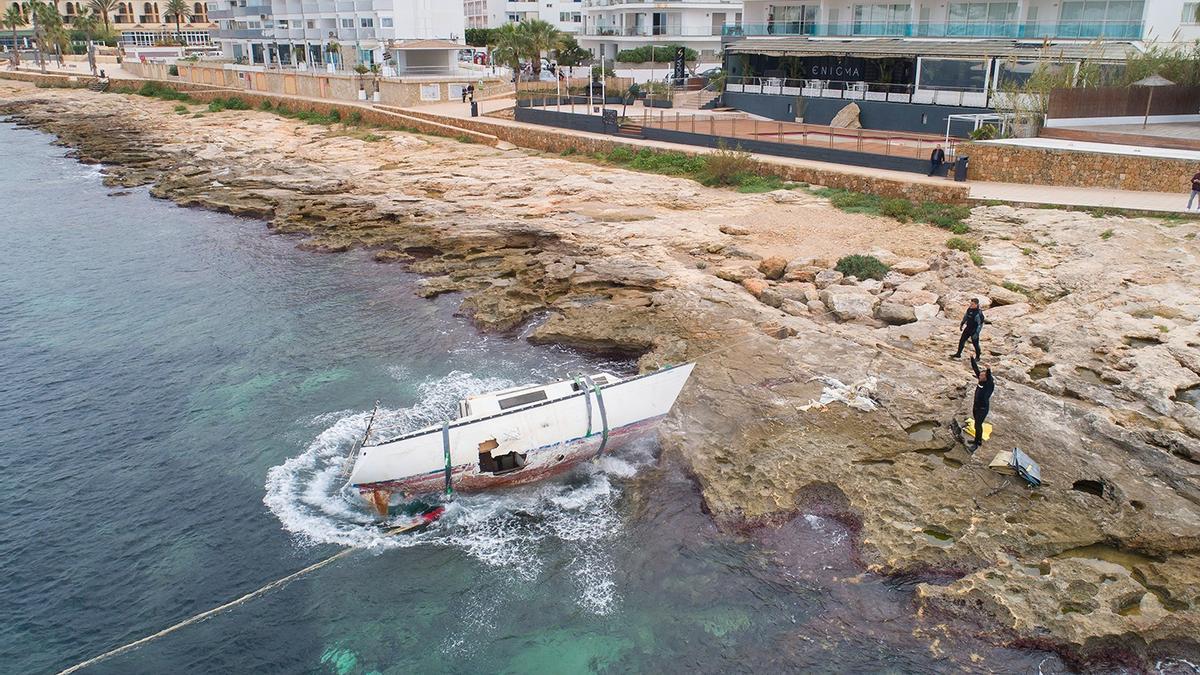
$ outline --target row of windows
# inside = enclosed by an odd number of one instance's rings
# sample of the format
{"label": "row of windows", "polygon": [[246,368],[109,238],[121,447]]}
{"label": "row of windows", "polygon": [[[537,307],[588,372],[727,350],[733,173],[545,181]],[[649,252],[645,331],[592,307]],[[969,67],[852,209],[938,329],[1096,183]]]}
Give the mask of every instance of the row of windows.
{"label": "row of windows", "polygon": [[[1143,18],[1145,0],[1068,0],[1061,3],[1060,20],[1066,22],[1094,23],[1137,22]],[[1006,23],[1020,20],[1018,2],[975,1],[971,2],[952,2],[948,4],[947,23]],[[908,3],[875,3],[853,5],[853,21],[858,24],[906,24],[912,21],[912,6]],[[818,4],[806,4],[778,6],[769,5],[767,9],[768,21],[772,23],[814,24],[817,20]],[[1183,18],[1184,23],[1196,23],[1196,9],[1200,2],[1184,3]],[[1027,20],[1036,22],[1038,7],[1029,7]],[[833,8],[829,10],[829,23],[837,23],[838,10]],[[921,21],[928,21],[929,7],[921,7]]]}

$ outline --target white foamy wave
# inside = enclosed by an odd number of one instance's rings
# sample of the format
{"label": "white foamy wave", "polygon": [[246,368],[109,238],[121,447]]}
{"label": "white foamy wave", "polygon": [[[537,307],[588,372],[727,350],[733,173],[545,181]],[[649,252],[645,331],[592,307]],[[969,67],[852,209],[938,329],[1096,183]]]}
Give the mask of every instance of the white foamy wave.
{"label": "white foamy wave", "polygon": [[[301,545],[330,544],[377,550],[433,544],[458,549],[507,579],[540,584],[548,559],[570,557],[567,569],[577,589],[576,600],[581,608],[601,615],[611,612],[618,596],[613,576],[612,549],[623,527],[615,504],[621,490],[613,482],[634,476],[640,468],[654,462],[653,442],[632,445],[619,456],[609,455],[575,468],[563,478],[491,493],[458,495],[435,526],[415,535],[385,536],[358,495],[344,486],[349,453],[365,432],[370,411],[343,411],[316,416],[307,423],[322,429],[302,453],[269,470],[264,502]],[[512,382],[498,378],[480,378],[457,371],[417,386],[418,404],[404,409],[379,409],[372,427],[371,439],[388,438],[453,417],[458,400],[472,394],[513,386]],[[398,369],[390,374],[399,379],[408,375]],[[443,647],[453,650],[453,639]]]}

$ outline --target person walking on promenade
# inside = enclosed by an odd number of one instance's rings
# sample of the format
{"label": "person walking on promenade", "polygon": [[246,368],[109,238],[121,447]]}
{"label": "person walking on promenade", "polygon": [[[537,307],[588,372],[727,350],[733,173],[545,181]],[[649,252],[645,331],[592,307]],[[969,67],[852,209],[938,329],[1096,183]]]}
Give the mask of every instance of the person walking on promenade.
{"label": "person walking on promenade", "polygon": [[978,359],[981,355],[980,343],[979,341],[982,328],[985,322],[985,318],[977,298],[972,298],[960,324],[961,333],[957,351],[951,358],[956,359],[961,358],[964,346],[969,338],[971,340],[975,353],[975,358]]}
{"label": "person walking on promenade", "polygon": [[[1197,172],[1191,179],[1191,193],[1187,205],[1189,211],[1192,207],[1193,202],[1200,194],[1200,172]],[[1196,206],[1200,211],[1200,203]]]}
{"label": "person walking on promenade", "polygon": [[972,411],[974,434],[972,452],[982,446],[984,435],[984,422],[990,410],[990,399],[994,390],[994,380],[990,368],[986,367],[981,369],[976,358],[970,360],[972,369],[976,376],[976,384],[973,401]]}
{"label": "person walking on promenade", "polygon": [[940,145],[935,147],[930,156],[930,163],[931,167],[928,175],[931,176],[935,175],[939,171],[945,160],[945,153],[942,147]]}

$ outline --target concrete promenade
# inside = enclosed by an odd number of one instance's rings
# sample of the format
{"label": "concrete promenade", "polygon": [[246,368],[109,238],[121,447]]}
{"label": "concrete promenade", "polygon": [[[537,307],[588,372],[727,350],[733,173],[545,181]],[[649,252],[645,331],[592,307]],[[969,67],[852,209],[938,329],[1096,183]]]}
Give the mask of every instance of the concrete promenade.
{"label": "concrete promenade", "polygon": [[[967,188],[969,198],[982,201],[993,200],[1035,205],[1047,205],[1084,208],[1097,207],[1145,211],[1187,213],[1187,193],[1140,192],[1106,189],[970,181],[958,184]],[[941,185],[954,184],[949,179],[928,177],[918,174],[765,155],[755,155],[755,159],[764,163],[796,166],[822,171],[915,184]],[[442,123],[453,124],[453,119],[470,119],[470,105],[455,101],[392,110],[437,115],[446,119]],[[528,124],[499,117],[488,117],[482,120],[489,124],[529,128],[598,140],[612,139],[606,135]],[[690,152],[710,152],[707,148],[651,140],[622,137],[620,142],[654,149]],[[479,102],[481,116],[513,107],[512,99],[500,98]],[[112,64],[105,64],[107,75],[117,79],[139,79],[137,76]],[[88,76],[87,67],[60,69],[50,66],[47,73]],[[25,72],[38,72],[37,68],[23,61],[20,71]],[[341,104],[371,107],[370,103],[354,101],[336,101]],[[246,92],[261,95],[265,94],[287,99],[304,98],[259,92]],[[335,102],[322,99],[302,99],[317,103]]]}
{"label": "concrete promenade", "polygon": [[[1186,213],[1187,194],[1128,191],[1105,189],[970,181],[960,184],[968,187],[970,199],[978,200],[996,200],[1035,205],[1051,205],[1086,208],[1100,207],[1147,211]],[[950,179],[932,178],[918,174],[765,155],[755,155],[756,160],[773,164],[785,164],[911,183],[945,185]],[[469,104],[451,102],[421,106],[409,110],[440,115],[449,118],[470,118]],[[623,138],[622,142],[645,146],[658,150],[672,150],[692,152],[707,152],[707,148],[640,139]],[[480,114],[484,115],[512,107],[513,101],[505,99],[480,102]],[[487,122],[508,126],[522,126],[546,128],[502,118],[490,117]],[[555,128],[558,132],[582,137],[605,138],[601,134]]]}

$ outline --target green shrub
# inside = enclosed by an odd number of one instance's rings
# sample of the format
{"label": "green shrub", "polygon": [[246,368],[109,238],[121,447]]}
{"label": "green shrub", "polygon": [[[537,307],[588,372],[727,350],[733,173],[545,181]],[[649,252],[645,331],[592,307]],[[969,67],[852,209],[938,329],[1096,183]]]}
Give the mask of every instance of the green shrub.
{"label": "green shrub", "polygon": [[874,256],[854,254],[842,257],[837,263],[835,270],[847,276],[853,276],[861,280],[868,279],[882,280],[890,268]]}
{"label": "green shrub", "polygon": [[1099,235],[1102,240],[1108,240],[1114,235],[1114,231],[1111,229],[1106,229]]}
{"label": "green shrub", "polygon": [[151,81],[143,84],[135,93],[142,96],[157,98],[164,100],[183,101],[190,101],[191,97],[184,93],[175,90],[160,83]]}
{"label": "green shrub", "polygon": [[179,76],[178,66],[173,64],[168,67],[168,76]]}
{"label": "green shrub", "polygon": [[370,142],[375,142],[379,141],[384,140],[385,137],[379,135],[367,133],[361,137],[363,141]]}
{"label": "green shrub", "polygon": [[341,121],[341,114],[339,110],[335,109],[331,109],[327,114],[328,119],[332,120],[333,122],[337,122]]}
{"label": "green shrub", "polygon": [[353,125],[358,125],[362,124],[362,116],[359,111],[355,110],[349,115],[347,123]]}
{"label": "green shrub", "polygon": [[[642,63],[649,62],[653,56],[656,62],[661,63],[673,61],[678,44],[666,44],[664,45],[646,45],[631,49],[619,51],[614,59],[618,62],[627,63]],[[694,61],[699,57],[695,49],[685,48],[685,60]]]}
{"label": "green shrub", "polygon": [[576,148],[572,147],[565,148],[560,154],[562,156],[571,156],[576,154],[577,152]]}
{"label": "green shrub", "polygon": [[880,213],[885,216],[893,218],[903,223],[907,222],[913,218],[915,207],[913,203],[905,199],[895,198],[882,199],[880,206]]}
{"label": "green shrub", "polygon": [[208,112],[220,112],[225,110],[225,105],[224,100],[219,98],[215,98],[209,103],[208,108]]}
{"label": "green shrub", "polygon": [[260,110],[266,111],[270,111],[274,108],[270,100],[263,100],[259,106]]}
{"label": "green shrub", "polygon": [[621,164],[626,164],[631,162],[634,158],[634,153],[629,149],[625,147],[617,147],[607,154],[606,159],[611,162]]}
{"label": "green shrub", "polygon": [[704,185],[719,186],[737,185],[743,181],[746,176],[756,174],[759,168],[758,164],[750,154],[738,148],[731,148],[721,142],[716,151],[706,154],[703,158],[703,168],[699,175],[699,179]]}
{"label": "green shrub", "polygon": [[738,192],[745,193],[758,193],[769,192],[777,190],[789,190],[798,187],[797,184],[785,181],[775,176],[761,176],[752,174],[741,176],[737,185]]}
{"label": "green shrub", "polygon": [[953,237],[946,241],[946,246],[951,249],[966,252],[976,266],[982,266],[983,262],[982,256],[978,253],[978,243],[962,237]]}
{"label": "green shrub", "polygon": [[174,107],[174,111],[178,114],[186,114],[189,112],[189,108],[186,105],[180,104]]}
{"label": "green shrub", "polygon": [[630,168],[643,171],[666,175],[695,177],[705,167],[703,159],[678,152],[656,152],[648,149],[644,149],[635,154],[629,164]]}

